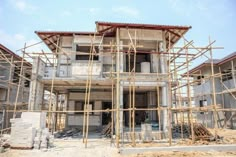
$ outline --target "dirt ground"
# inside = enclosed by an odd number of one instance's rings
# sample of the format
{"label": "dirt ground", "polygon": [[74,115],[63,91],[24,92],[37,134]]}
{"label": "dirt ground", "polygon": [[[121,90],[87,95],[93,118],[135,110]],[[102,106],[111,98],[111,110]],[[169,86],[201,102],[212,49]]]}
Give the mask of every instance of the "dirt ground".
{"label": "dirt ground", "polygon": [[119,156],[117,148],[113,147],[110,146],[110,140],[106,139],[93,140],[89,140],[88,147],[89,148],[85,149],[85,145],[82,142],[82,140],[75,140],[71,139],[69,140],[55,140],[54,143],[55,147],[53,148],[42,150],[34,150],[36,149],[28,150],[15,150],[11,149],[7,151],[4,153],[0,154],[0,157],[108,157],[115,156],[113,157]]}
{"label": "dirt ground", "polygon": [[[0,157],[123,157],[118,153],[118,149],[114,145],[110,146],[110,139],[103,138],[105,139],[89,139],[88,144],[88,148],[86,149],[81,139],[73,140],[75,139],[64,140],[62,139],[54,141],[54,147],[49,149],[41,150],[14,150],[10,149],[5,152],[0,154]],[[176,151],[164,152],[165,151],[159,152],[149,152],[137,154],[129,155],[124,155],[124,157],[162,157],[160,156],[169,157],[173,156],[178,157],[197,157],[201,156],[206,157],[219,157],[228,156],[226,157],[236,156],[236,149],[235,152],[218,152],[214,151],[206,152],[180,152]],[[212,142],[202,141],[196,141],[195,145],[228,144],[236,144],[236,130],[218,129],[217,132],[218,135],[223,137],[222,140]],[[168,146],[168,143],[137,143],[136,147],[149,147]],[[172,144],[174,145],[190,145],[192,141],[188,139],[186,140],[180,140]]]}

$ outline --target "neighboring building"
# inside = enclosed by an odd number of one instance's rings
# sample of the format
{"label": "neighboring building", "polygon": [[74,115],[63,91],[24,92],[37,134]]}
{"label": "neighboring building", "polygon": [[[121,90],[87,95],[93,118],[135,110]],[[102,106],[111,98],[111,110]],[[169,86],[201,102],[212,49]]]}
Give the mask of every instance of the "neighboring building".
{"label": "neighboring building", "polygon": [[[4,121],[3,128],[9,127],[9,119],[13,117],[13,113],[11,112],[4,112],[7,110],[5,109],[14,110],[14,105],[16,104],[18,109],[19,105],[22,109],[27,109],[27,107],[29,96],[30,79],[31,75],[31,64],[24,60],[23,59],[23,64],[21,84],[19,85],[22,57],[21,57],[10,50],[1,44],[0,45],[0,99],[1,115],[0,119],[4,114]],[[17,93],[18,85],[20,86],[18,94],[18,99],[17,97]]]}
{"label": "neighboring building", "polygon": [[[235,73],[236,65],[236,52],[235,52],[227,56],[222,59],[213,60],[213,64],[215,77],[214,76],[215,86],[216,100],[216,104],[218,108],[231,109],[231,108],[236,109],[236,77]],[[192,76],[196,82],[193,88],[194,90],[194,95],[195,105],[199,107],[203,107],[213,105],[213,91],[212,80],[210,76],[212,75],[211,66],[211,60],[208,60],[203,63],[189,71]],[[235,112],[231,111],[227,111],[223,112],[217,112],[218,126],[221,127],[236,128],[236,117]],[[214,121],[213,112],[201,112],[197,114],[198,119],[205,124],[210,127],[214,127]]]}
{"label": "neighboring building", "polygon": [[[90,99],[90,110],[98,110],[112,108],[112,83],[114,80],[114,109],[118,104],[121,109],[125,109],[129,108],[129,70],[133,68],[134,62],[134,50],[130,45],[136,41],[136,50],[135,91],[135,108],[155,108],[159,105],[163,107],[167,107],[171,104],[168,93],[167,60],[166,56],[167,48],[171,48],[191,27],[185,26],[154,25],[146,24],[112,23],[108,22],[96,22],[97,32],[74,32],[36,31],[36,33],[44,42],[56,57],[56,65],[54,66],[51,55],[51,60],[43,59],[39,57],[35,57],[33,65],[33,71],[29,104],[29,108],[33,110],[37,110],[42,108],[43,100],[43,94],[45,90],[50,91],[53,83],[53,92],[59,94],[66,94],[67,110],[72,111],[82,111],[84,108],[86,82],[89,71],[89,53],[93,44],[97,54],[93,58],[94,62],[91,74],[92,78],[91,92]],[[91,112],[89,125],[91,129],[107,124],[111,119],[111,115],[107,113]],[[67,114],[67,119],[66,123],[67,127],[81,127],[83,124],[83,113],[75,113],[71,112]],[[128,111],[120,111],[120,117],[119,121],[121,132],[124,126],[129,126],[129,115]],[[145,119],[146,111],[135,111],[135,124],[140,125]],[[164,131],[167,129],[167,121],[168,117],[167,110],[162,113],[162,121],[160,125]],[[150,120],[158,122],[158,116],[156,111],[148,111]],[[120,75],[121,80],[117,83],[115,78],[112,82],[112,70],[115,76]],[[160,86],[160,104],[157,103],[157,87]],[[130,69],[129,68],[129,55],[126,53],[131,49]]]}

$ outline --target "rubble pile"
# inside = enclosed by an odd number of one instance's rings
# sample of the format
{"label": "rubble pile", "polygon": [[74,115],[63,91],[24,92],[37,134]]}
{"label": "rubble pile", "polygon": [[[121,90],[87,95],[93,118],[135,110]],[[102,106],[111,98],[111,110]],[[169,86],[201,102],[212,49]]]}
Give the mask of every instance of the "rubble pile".
{"label": "rubble pile", "polygon": [[46,129],[39,130],[41,129],[37,130],[36,135],[34,139],[34,149],[39,149],[48,148],[52,146],[53,136],[50,135],[48,128],[44,128]]}
{"label": "rubble pile", "polygon": [[108,136],[107,137],[111,135],[111,122],[110,122],[102,129],[101,134],[102,135]]}
{"label": "rubble pile", "polygon": [[6,152],[5,151],[5,149],[9,148],[10,146],[9,142],[10,138],[11,137],[7,134],[4,134],[0,136],[0,153]]}

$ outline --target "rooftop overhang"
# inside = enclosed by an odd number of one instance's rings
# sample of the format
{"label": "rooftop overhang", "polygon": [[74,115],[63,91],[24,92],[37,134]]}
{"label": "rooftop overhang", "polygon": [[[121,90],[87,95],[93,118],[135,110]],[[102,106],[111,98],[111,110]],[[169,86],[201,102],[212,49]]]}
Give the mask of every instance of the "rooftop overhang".
{"label": "rooftop overhang", "polygon": [[35,31],[35,32],[39,37],[48,47],[52,52],[55,52],[57,47],[57,41],[61,38],[59,37],[66,36],[83,35],[95,35],[93,34],[97,35],[97,32],[78,32],[72,31],[68,32],[64,31]]}
{"label": "rooftop overhang", "polygon": [[[165,31],[165,37],[167,45],[168,48],[169,46],[168,44],[170,40],[170,48],[172,48],[175,43],[177,43],[180,38],[190,29],[191,29],[191,26],[182,26],[168,25],[164,25],[146,24],[128,23],[121,23],[107,22],[103,22],[97,21],[96,24],[96,28],[99,34],[104,33],[105,33],[106,36],[115,36],[117,28],[143,29],[150,30],[160,30]],[[170,34],[170,38],[169,40],[169,36]]]}
{"label": "rooftop overhang", "polygon": [[[64,31],[35,31],[35,32],[39,37],[48,47],[52,52],[55,52],[58,39],[62,36],[84,35],[103,35],[106,37],[115,37],[117,28],[129,28],[138,29],[157,30],[161,30],[165,31],[165,38],[167,42],[170,41],[171,45],[170,44],[171,48],[191,27],[192,26],[181,26],[163,25],[143,24],[123,23],[103,22],[96,22],[96,24],[97,32],[80,32],[72,31],[68,32]],[[170,35],[170,40],[169,37],[169,33]],[[169,45],[166,46],[169,47]]]}
{"label": "rooftop overhang", "polygon": [[[186,72],[180,76],[185,77],[187,77],[189,73],[189,77],[194,77],[194,74],[198,74],[199,73],[200,75],[200,70],[205,67],[207,66],[211,66],[211,63],[203,63],[199,65],[190,70],[188,71],[190,72]],[[213,64],[214,67],[216,64]]]}
{"label": "rooftop overhang", "polygon": [[9,49],[1,44],[0,45],[0,49],[1,51],[4,55],[5,56],[1,55],[3,59],[4,59],[8,62],[12,61],[11,60],[11,58],[12,56],[14,61],[20,61],[16,63],[21,64],[21,61],[23,61],[25,66],[33,67],[32,66],[32,64],[27,61],[20,56],[13,52]]}

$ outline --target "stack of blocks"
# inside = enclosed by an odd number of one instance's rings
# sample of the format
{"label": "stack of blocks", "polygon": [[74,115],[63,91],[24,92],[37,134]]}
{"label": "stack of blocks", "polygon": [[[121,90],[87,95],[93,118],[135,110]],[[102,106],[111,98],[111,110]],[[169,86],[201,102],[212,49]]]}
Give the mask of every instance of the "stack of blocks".
{"label": "stack of blocks", "polygon": [[17,119],[12,119],[10,120],[11,124],[11,137],[10,139],[11,147],[18,148],[32,148],[33,146],[34,139],[36,131],[36,129],[32,127],[32,124],[28,122],[23,121],[21,118],[15,118]]}
{"label": "stack of blocks", "polygon": [[34,149],[48,148],[49,144],[50,135],[49,132],[48,128],[45,128],[41,130],[39,129],[38,128],[36,135],[34,139]]}
{"label": "stack of blocks", "polygon": [[14,148],[30,148],[34,147],[36,149],[44,148],[48,148],[49,140],[50,136],[48,128],[46,128],[46,113],[27,112],[23,112],[20,118],[15,119],[11,119],[12,126],[11,131],[11,147]]}

